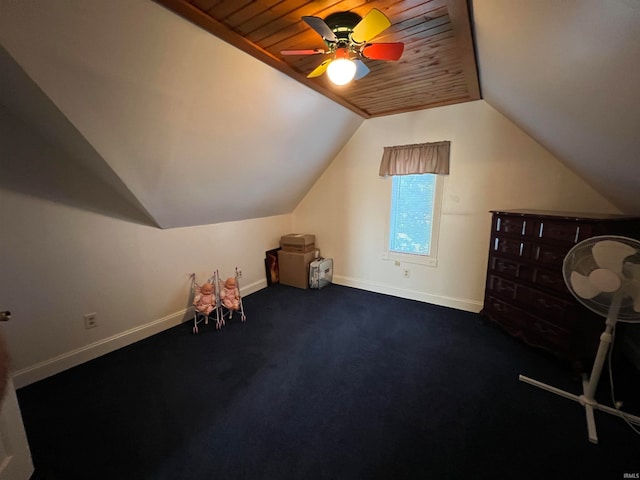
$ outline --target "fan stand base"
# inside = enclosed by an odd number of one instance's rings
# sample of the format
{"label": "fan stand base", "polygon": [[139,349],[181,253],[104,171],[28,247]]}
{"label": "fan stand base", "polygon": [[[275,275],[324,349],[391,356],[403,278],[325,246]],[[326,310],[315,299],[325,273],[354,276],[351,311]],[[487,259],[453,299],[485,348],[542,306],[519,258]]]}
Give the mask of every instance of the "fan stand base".
{"label": "fan stand base", "polygon": [[599,410],[626,419],[627,421],[636,425],[640,425],[640,417],[629,414],[608,406],[599,404],[595,399],[586,396],[589,389],[589,382],[588,377],[584,374],[583,381],[583,388],[584,394],[579,396],[571,393],[546,384],[530,378],[523,375],[519,375],[519,380],[563,397],[577,402],[584,406],[585,410],[588,433],[588,438],[591,443],[598,444],[598,439],[596,429],[594,414],[594,410]]}
{"label": "fan stand base", "polygon": [[598,444],[594,415],[594,410],[600,410],[610,414],[618,416],[633,424],[640,425],[640,417],[625,413],[618,409],[612,408],[604,405],[600,405],[594,397],[602,370],[610,347],[613,339],[613,334],[617,321],[616,317],[619,305],[619,297],[617,297],[605,324],[606,326],[605,331],[601,334],[599,346],[590,376],[583,376],[583,395],[576,395],[519,374],[519,380],[532,385],[577,402],[585,407],[588,436],[590,443]]}

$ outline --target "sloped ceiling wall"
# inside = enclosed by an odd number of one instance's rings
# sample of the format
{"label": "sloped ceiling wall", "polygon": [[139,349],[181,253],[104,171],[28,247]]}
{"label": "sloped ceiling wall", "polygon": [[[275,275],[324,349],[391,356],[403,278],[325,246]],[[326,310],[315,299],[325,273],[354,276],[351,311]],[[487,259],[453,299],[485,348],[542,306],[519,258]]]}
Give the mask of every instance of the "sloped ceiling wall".
{"label": "sloped ceiling wall", "polygon": [[[0,143],[3,147],[3,153],[0,157],[0,188],[6,189],[110,216],[135,223],[158,227],[154,220],[95,150],[4,49],[0,47],[0,119],[4,119],[8,129],[0,129]],[[20,154],[15,146],[21,122],[40,134],[41,140],[48,143],[57,154],[44,157],[33,156],[28,145]],[[4,147],[14,143],[14,150]],[[9,156],[8,151],[15,151]]]}
{"label": "sloped ceiling wall", "polygon": [[[207,224],[290,213],[364,119],[221,41],[149,0],[71,1],[0,2],[0,38],[1,44],[79,132],[78,142],[85,140],[95,149],[94,162],[104,162],[130,192],[158,226],[166,228]],[[104,174],[109,174],[104,167],[95,167]]]}
{"label": "sloped ceiling wall", "polygon": [[640,48],[640,3],[636,0],[525,1],[501,0],[473,0],[472,4],[480,78],[483,98],[535,139],[625,213],[640,214]]}

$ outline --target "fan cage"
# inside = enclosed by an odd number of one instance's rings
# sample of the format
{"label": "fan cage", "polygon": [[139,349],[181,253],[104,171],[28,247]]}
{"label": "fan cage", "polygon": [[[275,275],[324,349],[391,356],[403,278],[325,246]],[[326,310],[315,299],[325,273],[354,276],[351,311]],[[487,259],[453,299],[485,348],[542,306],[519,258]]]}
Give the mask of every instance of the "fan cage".
{"label": "fan cage", "polygon": [[[589,238],[575,245],[566,255],[563,262],[563,278],[568,289],[575,298],[586,307],[600,316],[607,317],[614,300],[620,300],[620,305],[616,320],[628,322],[640,322],[640,312],[634,311],[634,299],[624,285],[632,281],[628,266],[630,264],[640,265],[640,241],[626,237],[609,235],[607,236],[598,236]],[[597,244],[606,240],[620,242],[635,249],[636,253],[624,259],[622,271],[623,275],[623,286],[616,292],[609,293],[603,292],[590,299],[579,297],[572,287],[570,277],[574,271],[582,275],[587,276],[594,270],[599,268],[592,254],[592,248]]]}

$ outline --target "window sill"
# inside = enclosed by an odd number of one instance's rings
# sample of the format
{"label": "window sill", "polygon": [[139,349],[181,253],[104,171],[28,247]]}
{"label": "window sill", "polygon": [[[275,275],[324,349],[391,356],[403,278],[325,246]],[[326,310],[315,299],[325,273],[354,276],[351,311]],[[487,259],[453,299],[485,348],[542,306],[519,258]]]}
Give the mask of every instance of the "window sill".
{"label": "window sill", "polygon": [[437,267],[437,258],[431,256],[421,255],[407,254],[392,252],[384,252],[382,255],[382,259],[386,261],[393,261],[401,263],[417,264],[422,265],[433,267]]}

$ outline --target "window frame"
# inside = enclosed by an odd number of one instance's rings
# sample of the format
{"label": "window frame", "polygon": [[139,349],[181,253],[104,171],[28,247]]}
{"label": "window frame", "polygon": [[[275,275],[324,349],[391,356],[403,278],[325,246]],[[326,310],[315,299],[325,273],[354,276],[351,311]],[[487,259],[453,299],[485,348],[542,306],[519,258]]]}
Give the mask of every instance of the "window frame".
{"label": "window frame", "polygon": [[[384,252],[382,258],[385,260],[398,262],[424,265],[433,267],[437,267],[438,242],[440,230],[443,192],[444,188],[444,180],[443,175],[427,173],[417,175],[435,175],[435,188],[432,217],[432,229],[430,243],[430,251],[429,255],[397,252],[390,250],[390,240],[391,218],[393,199],[393,192],[392,183],[390,183],[388,191],[388,204],[385,228],[384,243]],[[393,177],[385,177],[385,179],[393,179]]]}

